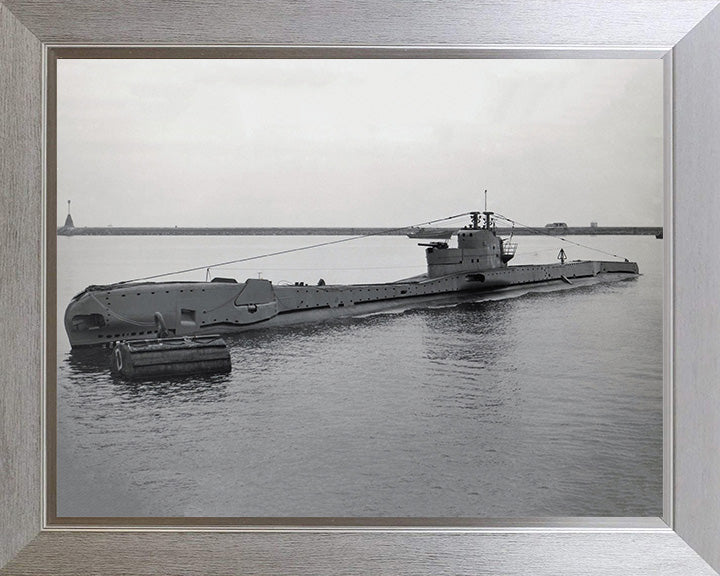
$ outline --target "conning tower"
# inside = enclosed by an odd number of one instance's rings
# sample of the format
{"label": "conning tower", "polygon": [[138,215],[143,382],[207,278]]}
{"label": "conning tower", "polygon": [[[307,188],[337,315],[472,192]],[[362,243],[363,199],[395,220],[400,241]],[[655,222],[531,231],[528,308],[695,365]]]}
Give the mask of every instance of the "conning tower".
{"label": "conning tower", "polygon": [[471,224],[457,231],[457,248],[450,248],[446,242],[434,242],[430,244],[421,244],[426,246],[426,257],[428,268],[428,276],[432,278],[456,273],[484,271],[507,266],[507,262],[514,256],[517,245],[498,237],[495,232],[494,222],[492,218],[493,212],[471,212]]}

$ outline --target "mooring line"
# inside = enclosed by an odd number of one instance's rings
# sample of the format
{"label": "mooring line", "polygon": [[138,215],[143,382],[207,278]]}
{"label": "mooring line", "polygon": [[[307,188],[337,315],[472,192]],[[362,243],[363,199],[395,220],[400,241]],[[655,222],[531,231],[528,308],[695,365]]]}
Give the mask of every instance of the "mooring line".
{"label": "mooring line", "polygon": [[254,256],[227,261],[213,264],[194,267],[176,271],[148,276],[118,282],[115,284],[124,284],[144,281],[171,276],[213,268],[275,256],[327,246],[351,241],[369,237],[387,234],[421,226],[425,226],[456,219],[471,214],[471,211],[460,214],[425,222],[396,228],[385,229],[380,231],[357,236],[290,249]]}
{"label": "mooring line", "polygon": [[595,251],[610,256],[628,261],[628,259],[622,256],[615,254],[596,248],[585,245],[568,239],[564,237],[549,233],[543,230],[518,222],[495,212],[495,217],[516,225],[526,228],[540,235],[543,235],[581,247],[586,249]]}

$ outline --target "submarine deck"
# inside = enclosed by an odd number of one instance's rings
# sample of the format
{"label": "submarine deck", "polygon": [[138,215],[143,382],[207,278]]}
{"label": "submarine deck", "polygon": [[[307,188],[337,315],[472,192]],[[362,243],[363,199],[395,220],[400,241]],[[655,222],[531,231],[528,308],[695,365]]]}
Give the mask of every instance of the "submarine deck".
{"label": "submarine deck", "polygon": [[571,284],[575,278],[588,278],[603,274],[637,275],[637,264],[630,262],[574,261],[560,264],[510,266],[487,270],[471,270],[435,277],[421,275],[385,284],[323,285],[274,285],[267,280],[251,279],[246,281],[134,283],[89,287],[71,301],[65,315],[65,324],[72,347],[106,344],[119,340],[143,339],[154,336],[157,330],[153,316],[160,312],[170,334],[176,336],[242,332],[253,329],[327,320],[334,318],[362,315],[402,306],[409,300],[419,303],[459,294],[497,290],[508,287],[559,281]]}

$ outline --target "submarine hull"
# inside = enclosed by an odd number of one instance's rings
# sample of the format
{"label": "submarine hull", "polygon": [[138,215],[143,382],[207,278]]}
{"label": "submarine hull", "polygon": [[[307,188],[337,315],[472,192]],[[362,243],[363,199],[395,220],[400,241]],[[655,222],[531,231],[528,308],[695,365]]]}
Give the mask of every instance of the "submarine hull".
{"label": "submarine hull", "polygon": [[117,341],[142,340],[157,337],[156,313],[161,313],[169,336],[198,336],[210,334],[231,334],[250,330],[295,324],[318,322],[340,317],[357,316],[457,297],[474,293],[495,291],[510,287],[561,282],[572,284],[575,279],[611,276],[615,279],[638,276],[637,263],[608,261],[575,261],[562,264],[507,266],[484,270],[456,272],[433,277],[424,275],[391,283],[351,285],[273,285],[269,280],[249,279],[241,284],[235,281],[191,282],[152,282],[91,286],[73,298],[66,310],[64,322],[72,348],[109,345]]}

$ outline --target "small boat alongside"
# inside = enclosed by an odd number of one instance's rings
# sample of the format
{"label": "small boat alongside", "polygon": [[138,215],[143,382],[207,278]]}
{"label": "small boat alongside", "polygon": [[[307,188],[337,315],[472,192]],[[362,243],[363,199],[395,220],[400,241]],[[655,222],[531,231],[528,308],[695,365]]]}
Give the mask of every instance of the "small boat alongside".
{"label": "small boat alongside", "polygon": [[[203,282],[174,281],[162,282],[139,281],[90,286],[71,300],[64,315],[65,328],[73,348],[107,345],[123,340],[127,349],[120,349],[120,355],[143,355],[142,346],[151,347],[150,343],[135,345],[134,341],[150,341],[160,333],[171,338],[196,337],[237,333],[250,330],[310,322],[319,322],[339,317],[358,316],[460,295],[499,290],[514,286],[557,283],[574,284],[575,279],[609,276],[621,278],[638,276],[638,264],[627,260],[609,261],[564,261],[556,263],[509,266],[514,256],[518,245],[496,234],[492,212],[470,212],[471,224],[456,231],[457,247],[450,247],[448,241],[440,240],[423,243],[428,270],[424,274],[388,283],[342,285],[321,283],[317,284],[276,285],[266,279],[249,279],[241,283],[225,277]],[[157,320],[158,316],[164,320],[160,329]]]}
{"label": "small boat alongside", "polygon": [[218,335],[208,335],[136,340],[132,341],[121,341],[114,344],[111,359],[111,371],[116,375],[131,379],[140,379],[182,375],[222,373],[231,371],[231,360],[225,341]]}

